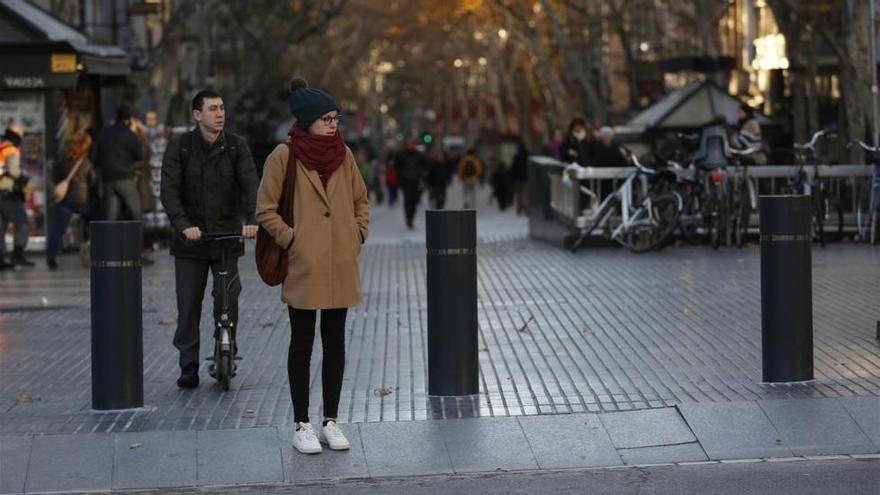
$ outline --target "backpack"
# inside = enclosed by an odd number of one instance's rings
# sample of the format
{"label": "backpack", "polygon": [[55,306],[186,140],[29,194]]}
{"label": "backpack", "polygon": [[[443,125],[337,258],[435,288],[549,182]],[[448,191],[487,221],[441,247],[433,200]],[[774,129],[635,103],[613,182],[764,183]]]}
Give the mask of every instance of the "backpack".
{"label": "backpack", "polygon": [[[193,133],[197,131],[193,130],[188,132],[183,136],[181,138],[179,150],[179,160],[181,164],[181,171],[184,173],[189,160],[194,143]],[[228,139],[226,144],[224,150],[233,166],[234,167],[238,160],[240,151],[238,146],[233,141],[233,139]]]}
{"label": "backpack", "polygon": [[473,159],[466,159],[464,166],[463,171],[465,177],[470,178],[475,177],[476,173],[476,166]]}

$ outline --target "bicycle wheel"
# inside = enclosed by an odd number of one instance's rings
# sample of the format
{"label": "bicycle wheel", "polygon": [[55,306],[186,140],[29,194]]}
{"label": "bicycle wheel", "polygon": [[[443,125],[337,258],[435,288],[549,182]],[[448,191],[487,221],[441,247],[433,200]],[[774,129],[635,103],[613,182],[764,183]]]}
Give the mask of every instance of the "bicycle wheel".
{"label": "bicycle wheel", "polygon": [[825,201],[819,193],[813,195],[812,202],[813,202],[812,209],[812,219],[814,239],[818,240],[821,247],[825,247],[824,221],[825,223],[826,210]]}
{"label": "bicycle wheel", "polygon": [[880,213],[878,213],[876,206],[871,213],[870,220],[869,230],[868,241],[871,245],[877,245],[880,241],[880,220]]}
{"label": "bicycle wheel", "polygon": [[721,239],[724,234],[723,229],[721,206],[718,198],[713,196],[706,201],[705,212],[706,218],[705,218],[707,234],[712,249],[716,250],[720,247]]}
{"label": "bicycle wheel", "polygon": [[617,240],[622,244],[635,253],[642,253],[657,249],[665,244],[678,224],[680,211],[677,197],[671,193],[648,198],[633,214],[630,227],[620,233]]}
{"label": "bicycle wheel", "polygon": [[656,239],[654,243],[653,249],[662,249],[670,240],[676,227],[680,223],[681,207],[681,201],[679,195],[673,192],[659,195],[651,200],[652,213],[652,217],[657,223]]}
{"label": "bicycle wheel", "polygon": [[739,248],[744,246],[748,233],[750,218],[752,211],[751,199],[749,193],[748,184],[744,182],[740,186],[737,192],[735,201],[734,199],[732,224],[734,245]]}
{"label": "bicycle wheel", "polygon": [[859,192],[857,198],[857,209],[856,213],[857,221],[857,230],[858,236],[861,242],[870,242],[871,226],[870,195],[870,189],[867,187],[862,187]]}

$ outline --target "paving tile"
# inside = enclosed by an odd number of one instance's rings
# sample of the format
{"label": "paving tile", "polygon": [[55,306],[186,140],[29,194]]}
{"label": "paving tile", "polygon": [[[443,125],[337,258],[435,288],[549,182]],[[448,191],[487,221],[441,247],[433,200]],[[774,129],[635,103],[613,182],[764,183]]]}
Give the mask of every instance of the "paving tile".
{"label": "paving tile", "polygon": [[698,443],[690,443],[688,444],[672,445],[626,449],[617,449],[624,463],[628,465],[683,462],[688,462],[707,461],[708,457]]}
{"label": "paving tile", "polygon": [[879,451],[837,399],[795,399],[793,400],[763,400],[758,402],[777,430],[781,433],[783,441],[795,455],[818,455],[870,453]]}
{"label": "paving tile", "polygon": [[451,460],[443,438],[443,430],[438,421],[414,421],[412,422],[386,423],[365,423],[360,425],[361,436],[369,472],[371,477],[441,474],[454,472]]}
{"label": "paving tile", "polygon": [[570,414],[534,417],[522,417],[518,418],[541,469],[601,467],[621,465],[621,461],[603,425],[596,414]]}
{"label": "paving tile", "polygon": [[497,470],[514,470],[537,469],[538,466],[522,428],[516,418],[457,419],[442,421],[440,426],[455,472],[459,473],[470,472],[489,472]]}
{"label": "paving tile", "polygon": [[332,479],[365,478],[369,477],[369,472],[360,436],[359,425],[353,424],[339,424],[351,444],[351,449],[347,451],[334,451],[323,445],[324,451],[318,455],[308,455],[300,453],[293,448],[292,444],[293,428],[280,428],[279,433],[281,438],[284,469],[284,482],[291,482]]}
{"label": "paving tile", "polygon": [[613,444],[617,449],[668,445],[694,442],[696,439],[681,416],[675,408],[656,409],[613,413],[599,415],[601,420],[606,428]]}
{"label": "paving tile", "polygon": [[793,455],[790,449],[783,444],[781,436],[756,402],[725,402],[723,403],[685,403],[679,406],[681,413],[710,459],[732,459],[778,457],[785,457]]}
{"label": "paving tile", "polygon": [[198,462],[197,481],[199,485],[236,484],[270,482],[283,482],[281,443],[278,429],[274,428],[257,428],[234,430],[210,430],[197,432],[198,452]]}
{"label": "paving tile", "polygon": [[129,489],[191,486],[197,484],[197,433],[193,431],[153,431],[137,433],[123,433],[115,435],[115,454],[113,484],[113,489]]}
{"label": "paving tile", "polygon": [[114,434],[78,434],[76,435],[55,435],[34,437],[27,478],[26,491],[33,492],[54,491],[58,492],[81,491],[106,491],[110,489],[113,468],[114,446]]}
{"label": "paving tile", "polygon": [[0,493],[21,493],[24,491],[29,458],[33,442],[33,436],[5,436],[0,438]]}
{"label": "paving tile", "polygon": [[874,444],[880,448],[880,397],[850,397],[838,399],[838,400],[850,414],[866,435],[871,439]]}

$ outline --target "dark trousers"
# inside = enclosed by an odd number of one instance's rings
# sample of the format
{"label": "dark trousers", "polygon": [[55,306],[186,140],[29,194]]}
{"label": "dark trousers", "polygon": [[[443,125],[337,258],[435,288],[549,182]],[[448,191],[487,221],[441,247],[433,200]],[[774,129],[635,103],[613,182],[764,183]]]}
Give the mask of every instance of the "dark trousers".
{"label": "dark trousers", "polygon": [[84,221],[88,222],[90,213],[90,208],[89,204],[68,201],[64,201],[56,206],[56,217],[47,241],[47,248],[46,252],[47,258],[55,258],[59,249],[63,235],[74,213],[80,215]]}
{"label": "dark trousers", "polygon": [[389,207],[393,207],[396,203],[398,195],[398,186],[388,186],[389,203]]}
{"label": "dark trousers", "polygon": [[[209,269],[213,277],[213,290],[215,331],[222,312],[222,301],[218,276],[221,266],[220,260],[215,260],[175,257],[175,272],[178,318],[178,323],[174,338],[174,345],[180,351],[179,363],[182,373],[189,374],[197,373],[199,366],[200,333],[199,326],[208,273]],[[237,327],[238,313],[238,299],[241,289],[237,266],[238,260],[235,258],[226,262],[228,273],[226,281],[229,288],[229,305],[228,316],[233,325],[233,338]]]}
{"label": "dark trousers", "polygon": [[9,195],[0,196],[0,261],[6,250],[5,234],[9,224],[14,224],[13,247],[17,249],[24,249],[29,239],[30,227],[28,220],[24,201]]}
{"label": "dark trousers", "polygon": [[421,192],[418,183],[413,181],[414,182],[407,182],[402,184],[402,187],[404,199],[404,209],[406,222],[407,226],[412,227],[415,214],[418,205],[420,201]]}
{"label": "dark trousers", "polygon": [[142,208],[136,180],[133,178],[114,181],[104,182],[104,212],[107,220],[111,221],[120,219],[121,215],[121,206],[124,206],[132,221],[142,221]]}
{"label": "dark trousers", "polygon": [[[301,310],[289,306],[289,315],[291,326],[291,338],[288,356],[288,372],[295,422],[308,422],[310,370],[311,357],[315,334],[316,310]],[[322,377],[323,399],[323,409],[324,417],[333,418],[337,416],[345,363],[345,324],[347,308],[321,310],[321,339],[323,346]]]}

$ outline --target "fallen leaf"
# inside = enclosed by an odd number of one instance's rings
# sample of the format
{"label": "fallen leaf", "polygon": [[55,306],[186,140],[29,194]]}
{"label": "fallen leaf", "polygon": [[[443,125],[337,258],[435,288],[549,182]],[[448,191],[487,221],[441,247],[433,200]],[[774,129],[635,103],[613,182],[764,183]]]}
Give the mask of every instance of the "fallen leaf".
{"label": "fallen leaf", "polygon": [[266,321],[260,324],[262,325],[260,326],[265,327],[269,327],[274,325],[274,322],[270,321]]}
{"label": "fallen leaf", "polygon": [[162,325],[173,325],[177,323],[177,320],[173,318],[165,318],[160,320],[159,324]]}
{"label": "fallen leaf", "polygon": [[131,444],[129,448],[133,450],[141,447],[141,444],[139,443],[134,443],[136,444]]}
{"label": "fallen leaf", "polygon": [[683,314],[689,316],[691,315],[691,311],[687,308],[684,308],[683,310]]}
{"label": "fallen leaf", "polygon": [[529,317],[525,322],[522,327],[521,327],[517,330],[520,332],[525,332],[527,329],[528,325],[530,322],[535,320],[535,318],[531,311],[529,309]]}
{"label": "fallen leaf", "polygon": [[393,392],[392,391],[386,387],[383,386],[376,389],[375,392],[376,395],[382,397],[389,395]]}
{"label": "fallen leaf", "polygon": [[23,394],[19,394],[16,398],[17,402],[23,404],[32,402],[32,397],[25,393],[21,393]]}

